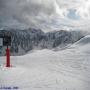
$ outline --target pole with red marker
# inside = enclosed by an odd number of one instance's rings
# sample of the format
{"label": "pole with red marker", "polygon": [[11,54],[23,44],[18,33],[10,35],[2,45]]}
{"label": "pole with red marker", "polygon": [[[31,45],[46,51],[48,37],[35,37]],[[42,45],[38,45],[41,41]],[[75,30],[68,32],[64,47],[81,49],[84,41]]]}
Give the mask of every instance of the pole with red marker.
{"label": "pole with red marker", "polygon": [[8,46],[7,45],[6,52],[6,67],[10,67],[10,50]]}

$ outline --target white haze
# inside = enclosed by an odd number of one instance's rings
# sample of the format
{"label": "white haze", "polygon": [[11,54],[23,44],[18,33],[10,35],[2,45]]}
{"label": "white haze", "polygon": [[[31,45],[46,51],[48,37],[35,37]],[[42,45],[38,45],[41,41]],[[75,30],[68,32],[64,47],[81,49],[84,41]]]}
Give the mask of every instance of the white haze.
{"label": "white haze", "polygon": [[[0,27],[6,27],[4,26],[11,27],[19,27],[17,28],[25,27],[29,27],[40,28],[44,30],[50,30],[59,29],[63,27],[66,28],[68,27],[66,26],[75,27],[75,29],[84,29],[86,30],[90,28],[89,26],[90,22],[90,1],[88,0],[0,0]],[[65,26],[62,26],[63,25]]]}

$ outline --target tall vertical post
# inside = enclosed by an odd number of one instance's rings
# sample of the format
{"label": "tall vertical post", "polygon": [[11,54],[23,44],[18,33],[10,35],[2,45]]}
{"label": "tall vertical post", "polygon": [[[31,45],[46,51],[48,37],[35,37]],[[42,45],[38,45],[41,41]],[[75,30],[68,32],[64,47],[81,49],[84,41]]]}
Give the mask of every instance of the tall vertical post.
{"label": "tall vertical post", "polygon": [[7,45],[6,52],[6,67],[10,67],[10,50]]}

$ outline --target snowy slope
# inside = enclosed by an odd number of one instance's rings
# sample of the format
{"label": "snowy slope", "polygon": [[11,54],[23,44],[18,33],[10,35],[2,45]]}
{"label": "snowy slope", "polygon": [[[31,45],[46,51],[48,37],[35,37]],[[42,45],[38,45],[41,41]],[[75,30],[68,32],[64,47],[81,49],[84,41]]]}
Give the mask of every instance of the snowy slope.
{"label": "snowy slope", "polygon": [[87,36],[80,40],[76,43],[67,49],[60,51],[55,52],[55,51],[45,49],[43,50],[39,50],[31,52],[26,55],[22,56],[12,56],[11,58],[13,67],[9,69],[10,68],[7,68],[3,67],[3,64],[5,64],[5,57],[0,57],[0,62],[2,62],[3,63],[0,69],[0,86],[9,86],[13,87],[14,86],[18,86],[19,88],[19,90],[90,90],[90,53],[89,51],[90,47],[90,42],[89,44],[90,39],[90,35]]}
{"label": "snowy slope", "polygon": [[71,48],[72,47],[76,49],[78,50],[76,51],[82,52],[82,51],[87,54],[90,54],[90,50],[89,52],[90,46],[90,35],[88,35],[86,36],[75,43],[69,48]]}

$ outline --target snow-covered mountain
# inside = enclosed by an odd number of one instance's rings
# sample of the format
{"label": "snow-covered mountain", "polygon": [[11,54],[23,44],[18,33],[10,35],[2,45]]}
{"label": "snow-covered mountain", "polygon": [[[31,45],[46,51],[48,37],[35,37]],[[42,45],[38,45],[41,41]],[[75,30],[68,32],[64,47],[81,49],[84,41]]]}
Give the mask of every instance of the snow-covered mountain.
{"label": "snow-covered mountain", "polygon": [[[30,29],[18,30],[14,29],[0,30],[0,35],[10,35],[11,37],[11,54],[14,55],[22,55],[27,53],[28,51],[38,49],[54,49],[52,48],[61,47],[59,46],[63,47],[68,46],[66,45],[71,44],[77,41],[83,37],[84,37],[84,34],[80,31],[69,31],[63,30],[48,32],[46,33],[39,29],[38,29],[28,28]],[[2,51],[1,49],[1,53],[0,55],[5,55],[5,47],[1,47]]]}
{"label": "snow-covered mountain", "polygon": [[11,56],[11,63],[12,67],[10,68],[8,68],[4,67],[5,63],[5,57],[0,57],[1,64],[3,64],[0,67],[0,86],[1,84],[2,88],[6,87],[12,87],[10,88],[17,87],[18,89],[19,90],[90,90],[90,35],[84,37],[72,45],[68,48],[61,51],[54,52],[54,51],[46,49],[40,50],[36,50],[36,51],[31,53],[31,52],[23,56]]}

